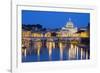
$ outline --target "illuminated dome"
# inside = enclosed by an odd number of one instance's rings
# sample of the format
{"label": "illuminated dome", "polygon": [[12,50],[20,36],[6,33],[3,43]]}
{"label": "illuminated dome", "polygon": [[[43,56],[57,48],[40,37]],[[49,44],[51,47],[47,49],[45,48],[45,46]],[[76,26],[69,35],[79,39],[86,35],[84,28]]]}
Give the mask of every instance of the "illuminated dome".
{"label": "illuminated dome", "polygon": [[69,18],[69,20],[65,26],[65,28],[74,28],[74,25],[72,21],[71,22],[71,18]]}
{"label": "illuminated dome", "polygon": [[70,17],[67,23],[63,28],[62,26],[62,31],[64,31],[68,32],[73,33],[77,32],[77,28],[73,26],[75,25],[74,24],[71,20],[71,19]]}

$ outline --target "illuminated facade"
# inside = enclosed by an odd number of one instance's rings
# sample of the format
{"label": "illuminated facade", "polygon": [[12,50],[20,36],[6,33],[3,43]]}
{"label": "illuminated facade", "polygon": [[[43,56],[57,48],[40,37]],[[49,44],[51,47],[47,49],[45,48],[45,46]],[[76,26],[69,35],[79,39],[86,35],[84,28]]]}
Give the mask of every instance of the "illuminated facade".
{"label": "illuminated facade", "polygon": [[31,35],[31,37],[43,37],[43,34],[39,32],[32,32]]}
{"label": "illuminated facade", "polygon": [[85,32],[80,32],[79,34],[80,38],[88,38],[89,36],[87,31],[83,31]]}
{"label": "illuminated facade", "polygon": [[[88,32],[89,31],[79,32],[77,28],[78,27],[74,27],[74,24],[70,18],[69,19],[67,23],[64,27],[62,27],[60,31],[55,31],[56,35],[55,37],[83,37],[84,38],[89,37]],[[44,32],[33,32],[29,31],[25,30],[27,31],[22,31],[22,38],[30,37],[28,38],[32,37],[52,37],[51,33],[52,35],[52,31]],[[29,40],[30,39],[28,39],[28,40]]]}
{"label": "illuminated facade", "polygon": [[76,32],[78,31],[76,27],[74,27],[74,25],[70,18],[69,19],[69,20],[65,26],[63,27],[62,28],[60,32],[61,36],[64,37],[77,37],[78,35]]}

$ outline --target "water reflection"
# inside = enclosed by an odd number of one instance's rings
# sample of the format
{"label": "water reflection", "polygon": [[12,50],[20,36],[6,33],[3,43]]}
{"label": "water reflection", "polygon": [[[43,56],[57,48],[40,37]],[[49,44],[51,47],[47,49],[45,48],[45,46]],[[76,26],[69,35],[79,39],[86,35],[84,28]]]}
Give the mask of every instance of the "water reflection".
{"label": "water reflection", "polygon": [[23,62],[27,62],[42,61],[46,61],[53,60],[51,61],[60,60],[76,60],[89,59],[89,47],[88,49],[87,45],[83,45],[82,43],[73,43],[70,41],[71,42],[67,41],[63,41],[59,40],[61,41],[58,40],[54,41],[54,39],[50,38],[48,39],[43,40],[39,39],[35,39],[35,40],[32,39],[28,42],[30,42],[29,44],[30,46],[28,47],[22,46],[22,60]]}
{"label": "water reflection", "polygon": [[76,55],[76,49],[74,45],[72,44],[70,44],[69,51],[69,59],[75,59]]}

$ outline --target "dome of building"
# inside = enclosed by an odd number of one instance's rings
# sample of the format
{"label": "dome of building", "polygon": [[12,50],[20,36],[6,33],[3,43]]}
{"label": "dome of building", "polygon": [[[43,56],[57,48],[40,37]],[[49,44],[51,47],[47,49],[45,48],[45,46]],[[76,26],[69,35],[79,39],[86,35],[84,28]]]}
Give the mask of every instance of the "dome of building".
{"label": "dome of building", "polygon": [[74,25],[72,21],[71,22],[71,18],[70,17],[66,25],[64,26],[67,28],[74,28]]}
{"label": "dome of building", "polygon": [[67,23],[64,27],[63,26],[61,31],[66,31],[67,33],[70,32],[68,33],[73,33],[77,32],[77,27],[74,27],[74,23],[70,20],[72,19],[70,17]]}

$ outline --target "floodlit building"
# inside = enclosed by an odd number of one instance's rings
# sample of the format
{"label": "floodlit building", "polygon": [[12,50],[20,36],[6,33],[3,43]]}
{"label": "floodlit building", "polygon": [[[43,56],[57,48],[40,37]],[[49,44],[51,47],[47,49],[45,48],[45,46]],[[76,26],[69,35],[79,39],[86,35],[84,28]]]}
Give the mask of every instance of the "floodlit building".
{"label": "floodlit building", "polygon": [[77,27],[74,27],[74,23],[72,21],[70,17],[69,20],[65,26],[63,27],[62,28],[63,31],[66,31],[72,33],[76,33],[77,31]]}
{"label": "floodlit building", "polygon": [[74,27],[74,23],[72,21],[70,17],[66,25],[63,27],[62,28],[60,32],[63,38],[64,37],[75,37],[79,35],[76,34],[77,30],[78,32],[77,27]]}

